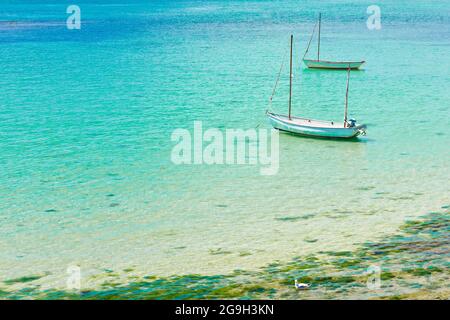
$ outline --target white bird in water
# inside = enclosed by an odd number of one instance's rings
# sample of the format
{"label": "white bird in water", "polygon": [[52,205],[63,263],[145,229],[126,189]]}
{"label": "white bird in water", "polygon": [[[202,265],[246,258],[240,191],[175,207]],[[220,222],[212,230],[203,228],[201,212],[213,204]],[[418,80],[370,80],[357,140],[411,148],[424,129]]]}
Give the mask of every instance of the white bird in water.
{"label": "white bird in water", "polygon": [[298,283],[297,279],[295,279],[295,287],[298,289],[306,289],[310,287],[310,284],[302,283]]}

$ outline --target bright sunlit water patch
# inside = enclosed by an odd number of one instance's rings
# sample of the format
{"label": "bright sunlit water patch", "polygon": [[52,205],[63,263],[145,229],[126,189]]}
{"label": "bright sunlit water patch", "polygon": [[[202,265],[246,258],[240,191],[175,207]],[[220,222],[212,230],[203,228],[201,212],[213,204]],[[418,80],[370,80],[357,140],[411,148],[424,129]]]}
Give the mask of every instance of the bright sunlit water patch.
{"label": "bright sunlit water patch", "polygon": [[[42,274],[42,287],[64,288],[67,266],[80,265],[85,275],[132,268],[134,275],[168,276],[190,274],[210,275],[231,273],[235,269],[256,270],[277,260],[285,261],[323,251],[353,250],[361,244],[391,235],[404,223],[449,203],[449,195],[450,90],[450,4],[446,1],[385,1],[381,4],[383,29],[369,31],[366,26],[368,1],[299,2],[241,1],[126,1],[107,5],[100,1],[78,1],[82,15],[82,30],[68,30],[65,26],[66,6],[50,0],[44,5],[29,0],[1,3],[0,43],[0,281]],[[276,176],[261,176],[256,166],[177,166],[170,163],[171,133],[177,127],[192,129],[194,120],[202,120],[204,127],[253,128],[265,121],[264,114],[291,32],[295,37],[293,113],[311,118],[341,120],[343,115],[346,73],[305,70],[300,62],[318,13],[323,13],[321,52],[323,59],[367,60],[364,70],[350,74],[349,115],[368,125],[368,136],[349,142],[299,138],[288,135],[280,135],[280,170]],[[286,67],[272,107],[278,112],[287,112],[288,76]]]}

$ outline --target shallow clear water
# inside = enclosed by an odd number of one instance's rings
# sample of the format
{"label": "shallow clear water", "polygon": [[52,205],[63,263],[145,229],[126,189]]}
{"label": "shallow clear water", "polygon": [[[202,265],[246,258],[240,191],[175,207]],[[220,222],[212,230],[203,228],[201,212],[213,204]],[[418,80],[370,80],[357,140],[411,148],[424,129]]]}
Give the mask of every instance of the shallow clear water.
{"label": "shallow clear water", "polygon": [[[450,97],[450,4],[446,1],[386,1],[381,4],[383,29],[370,31],[366,26],[368,1],[348,2],[288,1],[282,5],[266,1],[182,1],[124,2],[78,1],[82,15],[82,30],[66,30],[66,6],[50,0],[45,2],[9,1],[1,3],[0,42],[0,255],[0,280],[47,272],[43,286],[65,286],[66,266],[80,264],[84,274],[131,267],[137,275],[212,274],[231,272],[236,269],[254,270],[277,260],[283,261],[324,250],[350,250],[364,242],[380,239],[395,232],[405,222],[449,203],[449,187]],[[312,118],[341,120],[342,116],[346,75],[340,72],[306,70],[299,64],[319,10],[323,15],[321,52],[324,59],[366,59],[364,71],[351,73],[349,115],[368,125],[368,136],[349,142],[309,139],[280,135],[280,170],[276,176],[261,176],[257,166],[176,166],[170,161],[171,133],[177,127],[192,129],[194,120],[202,120],[204,127],[253,128],[264,121],[264,113],[290,34],[295,34],[294,113]],[[286,113],[289,76],[284,72],[272,107]]]}

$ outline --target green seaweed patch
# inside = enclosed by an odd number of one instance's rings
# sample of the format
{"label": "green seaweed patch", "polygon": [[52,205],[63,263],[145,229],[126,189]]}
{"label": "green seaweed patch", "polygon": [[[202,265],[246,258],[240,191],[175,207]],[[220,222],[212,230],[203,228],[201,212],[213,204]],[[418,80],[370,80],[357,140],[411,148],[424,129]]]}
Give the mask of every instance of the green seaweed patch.
{"label": "green seaweed patch", "polygon": [[300,216],[287,216],[285,217],[277,217],[274,219],[278,221],[289,222],[293,222],[301,220],[303,218]]}
{"label": "green seaweed patch", "polygon": [[342,269],[358,269],[364,267],[362,266],[363,262],[359,259],[340,259],[335,262],[336,266]]}
{"label": "green seaweed patch", "polygon": [[354,190],[361,191],[367,191],[375,189],[375,186],[362,186],[360,187],[354,188]]}
{"label": "green seaweed patch", "polygon": [[206,297],[208,299],[256,299],[260,298],[265,297],[269,294],[273,294],[276,290],[273,288],[268,288],[262,285],[247,284],[243,284],[233,283],[235,284],[230,284],[223,287],[212,290]]}
{"label": "green seaweed patch", "polygon": [[314,217],[316,215],[312,214],[305,214],[307,215],[297,216],[291,216],[277,217],[274,219],[278,221],[289,222],[293,222],[301,220],[306,220]]}
{"label": "green seaweed patch", "polygon": [[347,215],[345,214],[325,214],[325,217],[332,219],[343,219],[347,217]]}
{"label": "green seaweed patch", "polygon": [[112,288],[117,287],[121,285],[120,283],[110,282],[105,282],[100,285],[103,287]]}
{"label": "green seaweed patch", "polygon": [[410,196],[400,196],[396,197],[389,197],[388,199],[393,201],[404,200],[414,200],[414,197]]}
{"label": "green seaweed patch", "polygon": [[423,268],[409,268],[402,270],[405,272],[412,275],[421,277],[428,276],[432,275],[432,273],[440,273],[444,271],[442,269],[438,267],[430,266],[431,267]]}
{"label": "green seaweed patch", "polygon": [[332,256],[339,257],[343,256],[348,257],[352,256],[354,254],[350,251],[335,251],[337,252],[329,251],[323,251],[319,253],[321,253],[326,254]]}
{"label": "green seaweed patch", "polygon": [[247,251],[242,251],[244,252],[239,252],[239,256],[242,257],[248,256],[252,255],[252,253]]}
{"label": "green seaweed patch", "polygon": [[253,271],[246,270],[242,269],[236,269],[228,276],[223,275],[227,278],[232,278],[240,276],[257,276],[257,272]]}
{"label": "green seaweed patch", "polygon": [[33,275],[29,276],[25,276],[13,279],[11,279],[3,281],[6,285],[10,285],[18,283],[26,283],[34,281],[42,278],[45,275]]}
{"label": "green seaweed patch", "polygon": [[1,289],[0,290],[0,298],[5,298],[7,297],[9,293],[8,292]]}
{"label": "green seaweed patch", "polygon": [[117,277],[121,276],[117,273],[108,273],[108,275],[106,276],[111,277]]}
{"label": "green seaweed patch", "polygon": [[225,250],[222,249],[222,248],[219,248],[215,249],[209,249],[209,254],[214,255],[223,255],[230,254],[233,252]]}
{"label": "green seaweed patch", "polygon": [[[0,297],[8,299],[27,299],[31,297],[39,299],[203,299],[248,299],[289,298],[298,297],[299,292],[293,288],[294,279],[311,285],[310,290],[301,294],[305,298],[318,298],[351,297],[360,292],[367,297],[366,283],[368,277],[364,269],[371,263],[383,264],[383,270],[380,276],[383,281],[398,279],[395,290],[380,294],[367,296],[370,298],[383,299],[434,297],[447,299],[450,295],[443,287],[446,283],[438,284],[437,290],[431,291],[422,285],[423,277],[432,274],[443,276],[447,268],[444,257],[448,250],[449,218],[448,213],[431,213],[421,220],[408,222],[400,229],[401,233],[387,238],[379,242],[362,244],[355,251],[322,252],[304,257],[295,257],[289,262],[275,261],[257,271],[236,270],[229,274],[209,276],[195,274],[169,277],[158,277],[150,275],[121,284],[116,280],[106,281],[98,290],[87,290],[79,294],[55,290],[42,290],[38,287],[32,286],[12,292],[0,291]],[[225,250],[219,248],[212,251],[217,254],[225,254]],[[417,263],[424,265],[432,262],[434,266],[418,268]],[[408,289],[409,294],[399,294],[399,290]],[[411,266],[405,270],[401,268],[406,264]],[[107,269],[109,274],[114,274],[112,270]]]}
{"label": "green seaweed patch", "polygon": [[400,277],[399,276],[392,272],[386,271],[382,271],[380,275],[380,279],[384,281],[390,280],[396,278]]}
{"label": "green seaweed patch", "polygon": [[407,295],[403,295],[399,294],[401,295],[395,295],[384,297],[380,298],[382,299],[393,300],[403,300],[407,298]]}
{"label": "green seaweed patch", "polygon": [[232,284],[230,285],[212,290],[206,298],[215,299],[221,298],[224,299],[237,299],[243,296],[244,291],[241,285],[237,284]]}

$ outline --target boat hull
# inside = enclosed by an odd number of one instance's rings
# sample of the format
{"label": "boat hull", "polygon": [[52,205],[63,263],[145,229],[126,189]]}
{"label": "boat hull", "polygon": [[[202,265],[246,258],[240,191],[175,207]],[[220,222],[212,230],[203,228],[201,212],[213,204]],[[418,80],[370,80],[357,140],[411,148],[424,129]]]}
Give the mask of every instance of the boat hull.
{"label": "boat hull", "polygon": [[[295,134],[314,137],[347,139],[356,137],[361,134],[365,134],[366,125],[360,125],[352,127],[344,127],[342,123],[335,123],[330,121],[329,122],[292,117],[290,121],[287,116],[274,114],[269,112],[267,114],[269,123],[276,129]],[[311,123],[311,125],[307,125],[307,123]]]}
{"label": "boat hull", "polygon": [[364,61],[343,62],[333,61],[315,60],[303,59],[303,61],[308,68],[325,69],[343,70],[347,70],[349,67],[354,70],[358,69],[366,62]]}

